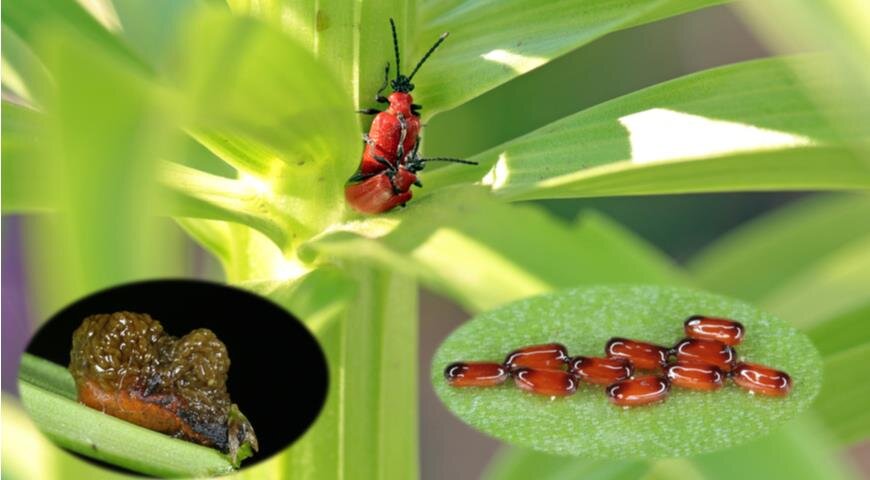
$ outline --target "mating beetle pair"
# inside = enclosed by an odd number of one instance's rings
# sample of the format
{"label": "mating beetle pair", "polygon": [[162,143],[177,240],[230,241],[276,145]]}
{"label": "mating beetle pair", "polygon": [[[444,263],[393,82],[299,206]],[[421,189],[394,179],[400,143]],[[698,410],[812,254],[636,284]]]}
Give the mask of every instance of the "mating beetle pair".
{"label": "mating beetle pair", "polygon": [[[349,180],[345,190],[346,201],[360,213],[373,214],[386,212],[400,205],[404,206],[412,197],[411,186],[422,186],[416,175],[429,161],[443,161],[476,165],[476,162],[444,157],[423,158],[419,156],[420,130],[419,110],[421,106],[414,103],[410,92],[415,88],[411,81],[422,65],[449,34],[443,33],[427,52],[408,76],[401,74],[399,51],[395,23],[390,18],[396,61],[396,78],[389,81],[389,62],[386,66],[384,82],[375,96],[377,102],[389,104],[387,110],[367,109],[358,112],[375,116],[368,134],[364,136],[365,148],[359,169]],[[387,98],[382,95],[388,84],[394,90]]]}

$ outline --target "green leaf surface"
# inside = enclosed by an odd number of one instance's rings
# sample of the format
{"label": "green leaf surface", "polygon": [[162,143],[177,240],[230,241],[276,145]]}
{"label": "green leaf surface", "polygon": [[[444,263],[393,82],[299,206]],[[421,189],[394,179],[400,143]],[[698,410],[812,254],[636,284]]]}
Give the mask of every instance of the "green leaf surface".
{"label": "green leaf surface", "polygon": [[409,360],[417,357],[417,285],[406,276],[353,264],[343,270],[319,269],[308,274],[295,284],[261,284],[255,287],[291,311],[296,312],[316,335],[323,348],[330,366],[330,384],[328,398],[318,420],[306,434],[288,450],[284,460],[284,475],[300,478],[394,479],[416,477],[418,469],[417,436],[417,364]]}
{"label": "green leaf surface", "polygon": [[41,104],[41,94],[44,94],[50,82],[48,73],[39,59],[25,42],[15,34],[13,30],[4,24],[2,28],[2,87],[5,99],[12,99],[17,102],[32,106]]}
{"label": "green leaf surface", "polygon": [[857,367],[870,361],[870,324],[867,320],[870,316],[870,303],[848,313],[812,326],[807,332],[825,360],[824,367],[825,383],[813,409],[824,421],[827,428],[843,443],[849,443],[867,438],[870,434],[870,414],[865,407],[865,400],[870,394],[870,370]]}
{"label": "green leaf surface", "polygon": [[595,460],[580,459],[575,457],[548,454],[528,449],[512,448],[505,448],[496,456],[487,468],[483,476],[483,480],[526,480],[532,478],[539,480],[569,480],[581,478],[585,480],[638,480],[651,467],[645,461]]}
{"label": "green leaf surface", "polygon": [[[812,197],[773,211],[743,225],[718,240],[692,259],[688,267],[694,278],[706,288],[753,301],[759,301],[781,288],[792,279],[816,268],[821,262],[845,248],[857,239],[870,235],[870,195],[825,195]],[[818,295],[812,297],[818,301]]]}
{"label": "green leaf surface", "polygon": [[541,2],[533,0],[475,2],[459,1],[427,2],[421,7],[422,25],[412,58],[416,61],[442,32],[450,32],[450,38],[429,61],[414,80],[418,87],[414,94],[428,113],[446,110],[457,106],[511,79],[538,67],[557,57],[615,31],[724,2],[720,0],[645,0],[630,2],[563,0]]}
{"label": "green leaf surface", "polygon": [[[866,400],[870,394],[870,373],[864,366],[870,362],[870,343],[866,342],[866,336],[863,344],[826,357],[824,367],[824,386],[813,408],[824,421],[827,427],[841,442],[846,444],[867,439],[870,434],[870,412],[866,407]],[[862,320],[866,324],[866,316]]]}
{"label": "green leaf surface", "polygon": [[656,480],[687,480],[692,479],[713,480],[777,478],[797,480],[835,480],[856,478],[839,457],[839,453],[832,447],[830,435],[810,416],[806,416],[797,421],[792,422],[768,436],[730,449],[703,455],[691,459],[691,463],[698,476],[685,477],[674,474],[656,477]]}
{"label": "green leaf surface", "polygon": [[157,476],[208,476],[228,473],[234,470],[227,458],[219,451],[201,446],[146,429],[108,415],[77,402],[73,379],[65,368],[34,356],[24,354],[19,385],[22,401],[33,421],[43,433],[58,444],[82,455],[101,460],[142,473]]}
{"label": "green leaf surface", "polygon": [[[145,64],[117,37],[104,26],[79,3],[73,0],[11,0],[4,3],[3,24],[16,33],[22,40],[31,45],[38,45],[41,36],[49,30],[66,34],[75,34],[97,46],[101,51],[137,70],[141,73],[148,70]],[[44,51],[37,49],[37,55],[44,55]],[[53,73],[59,73],[52,70],[52,65],[46,64]]]}
{"label": "green leaf surface", "polygon": [[[863,0],[772,0],[762,4],[758,2],[739,2],[737,10],[762,39],[775,49],[786,51],[824,51],[829,53],[831,60],[827,67],[833,74],[833,81],[813,92],[821,102],[839,108],[848,105],[859,112],[857,117],[832,117],[833,121],[845,132],[866,137],[870,134],[870,124],[864,120],[870,116],[870,35],[866,26],[870,23],[870,11]],[[865,143],[859,146],[867,156],[869,144]]]}
{"label": "green leaf surface", "polygon": [[341,218],[344,211],[344,184],[357,165],[360,143],[351,101],[332,74],[312,57],[310,53],[270,26],[250,19],[234,18],[221,11],[203,10],[187,23],[177,42],[181,47],[171,75],[181,94],[189,126],[213,153],[240,170],[240,178],[260,189],[265,197],[258,213],[272,213],[272,221],[283,223],[286,241],[278,246],[286,249]]}
{"label": "green leaf surface", "polygon": [[41,140],[44,136],[44,119],[42,115],[28,107],[17,105],[4,101],[2,105],[2,155],[4,160],[0,165],[4,179],[2,193],[2,205],[3,213],[13,213],[36,212],[54,209],[57,205],[56,170],[40,151]]}
{"label": "green leaf surface", "polygon": [[[431,378],[436,392],[451,412],[477,429],[509,443],[551,453],[597,458],[660,458],[687,456],[740,444],[775,427],[809,406],[821,387],[822,363],[809,339],[784,322],[748,304],[724,297],[686,288],[646,286],[615,286],[572,289],[524,300],[481,314],[452,333],[436,352],[432,363]],[[450,362],[466,360],[501,360],[510,351],[521,346],[557,341],[566,345],[571,355],[602,355],[605,342],[614,335],[671,345],[683,337],[682,325],[684,318],[698,313],[737,319],[747,327],[747,338],[737,349],[743,358],[787,371],[795,383],[787,398],[772,398],[752,395],[730,383],[717,392],[697,392],[674,388],[665,403],[625,410],[611,405],[601,388],[582,385],[573,396],[552,400],[523,392],[510,383],[500,387],[456,389],[446,384],[442,371]]]}
{"label": "green leaf surface", "polygon": [[[804,92],[805,88],[823,87],[831,76],[822,69],[817,56],[758,60],[707,70],[632,93],[570,116],[471,158],[481,163],[479,168],[448,167],[429,172],[427,186],[441,187],[449,184],[479,182],[491,188],[496,194],[510,200],[598,196],[756,190],[849,189],[870,188],[870,167],[850,150],[841,146],[840,135]],[[801,83],[791,69],[795,68],[816,72]]]}
{"label": "green leaf surface", "polygon": [[[534,207],[506,205],[495,201],[485,192],[476,189],[454,190],[409,203],[408,209],[363,222],[351,222],[305,245],[309,254],[317,253],[326,258],[359,259],[414,276],[429,287],[445,294],[474,311],[482,311],[516,299],[563,287],[600,282],[647,282],[680,283],[684,281],[678,271],[664,256],[608,219],[593,213],[586,213],[572,229]],[[524,225],[505,236],[505,225]]]}
{"label": "green leaf surface", "polygon": [[117,283],[139,278],[180,274],[184,265],[180,260],[182,242],[171,223],[157,216],[167,208],[164,199],[156,193],[155,160],[164,156],[173,157],[173,123],[169,113],[172,109],[155,86],[140,69],[84,33],[67,29],[47,30],[35,40],[36,50],[53,76],[53,90],[45,97],[44,118],[30,127],[39,129],[30,139],[40,142],[27,151],[28,155],[11,158],[36,167],[40,173],[27,176],[27,166],[11,167],[22,174],[21,189],[34,188],[39,192],[52,191],[48,198],[56,202],[61,215],[42,216],[27,224],[31,248],[27,251],[33,268],[30,279],[37,286],[33,291],[41,311],[39,318],[84,293]]}
{"label": "green leaf surface", "polygon": [[503,450],[490,465],[484,478],[488,480],[520,480],[531,478],[542,480],[570,480],[578,478],[600,480],[726,480],[736,478],[756,479],[767,478],[787,478],[797,480],[827,480],[855,478],[838,457],[838,453],[831,446],[828,434],[813,419],[804,417],[765,437],[731,448],[686,459],[672,459],[652,461],[604,461],[551,455],[524,449],[512,448]]}

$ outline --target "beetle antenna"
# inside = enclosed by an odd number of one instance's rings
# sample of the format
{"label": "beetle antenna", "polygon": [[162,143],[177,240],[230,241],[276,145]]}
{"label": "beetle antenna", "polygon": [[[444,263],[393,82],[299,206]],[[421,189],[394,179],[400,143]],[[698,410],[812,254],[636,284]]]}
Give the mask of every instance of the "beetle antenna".
{"label": "beetle antenna", "polygon": [[472,165],[478,165],[478,162],[455,158],[447,157],[433,157],[431,158],[421,158],[420,160],[424,162],[437,161],[457,163]]}
{"label": "beetle antenna", "polygon": [[396,27],[393,18],[389,19],[391,27],[394,49],[396,60],[396,76],[397,82],[400,77],[400,70],[401,66],[400,59],[400,55],[398,43]]}
{"label": "beetle antenna", "polygon": [[409,82],[412,79],[422,65],[440,44],[446,39],[449,34],[448,32],[445,32],[440,35],[438,39],[434,44],[427,52],[418,63],[408,78]]}

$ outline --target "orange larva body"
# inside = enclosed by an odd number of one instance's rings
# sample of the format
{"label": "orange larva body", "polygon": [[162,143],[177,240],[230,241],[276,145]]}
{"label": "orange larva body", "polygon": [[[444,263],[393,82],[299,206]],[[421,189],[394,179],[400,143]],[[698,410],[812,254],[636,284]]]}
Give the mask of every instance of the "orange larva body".
{"label": "orange larva body", "polygon": [[683,388],[707,391],[717,390],[723,386],[725,376],[721,369],[713,365],[688,362],[679,360],[665,368],[665,374],[671,384]]}
{"label": "orange larva body", "polygon": [[654,344],[622,338],[614,337],[607,342],[605,349],[606,356],[612,358],[624,358],[629,360],[637,369],[644,370],[653,370],[658,368],[662,368],[666,365],[669,353],[667,348]]}
{"label": "orange larva body", "polygon": [[619,406],[627,407],[644,405],[657,402],[662,401],[667,397],[670,387],[670,383],[665,377],[657,376],[643,376],[622,381],[606,387],[606,393],[611,402]]}
{"label": "orange larva body", "polygon": [[736,361],[736,351],[730,346],[714,340],[703,340],[686,338],[680,341],[674,348],[675,353],[677,360],[696,363],[704,363],[716,366],[726,373],[731,371]]}
{"label": "orange larva body", "polygon": [[458,362],[450,364],[446,367],[444,375],[450,385],[456,387],[483,387],[501,385],[508,377],[508,372],[506,368],[499,364],[491,362]]}
{"label": "orange larva body", "polygon": [[505,367],[512,371],[518,368],[525,368],[559,370],[563,369],[569,360],[568,353],[566,347],[558,343],[527,346],[513,351],[508,354],[504,362]]}
{"label": "orange larva body", "polygon": [[519,368],[512,373],[515,380],[515,384],[520,388],[535,394],[552,397],[561,396],[567,396],[575,393],[577,386],[577,380],[569,372],[558,370],[545,370],[526,368]]}
{"label": "orange larva body", "polygon": [[690,338],[704,340],[715,340],[730,346],[738,345],[742,342],[745,332],[745,328],[741,323],[727,319],[722,318],[708,317],[696,315],[687,319],[684,324],[684,328],[686,335]]}
{"label": "orange larva body", "polygon": [[569,371],[581,380],[591,384],[610,385],[628,378],[632,375],[634,369],[630,361],[625,358],[615,357],[611,358],[589,357],[578,356],[573,358],[570,363]]}
{"label": "orange larva body", "polygon": [[782,397],[788,394],[792,386],[792,380],[788,374],[763,365],[748,363],[744,363],[737,364],[732,373],[732,378],[737,385],[752,392],[768,396]]}

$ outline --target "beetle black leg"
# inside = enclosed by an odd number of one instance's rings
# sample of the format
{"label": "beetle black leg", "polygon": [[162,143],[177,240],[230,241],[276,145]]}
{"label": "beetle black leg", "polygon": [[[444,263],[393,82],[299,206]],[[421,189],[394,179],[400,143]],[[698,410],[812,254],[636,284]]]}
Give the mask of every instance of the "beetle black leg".
{"label": "beetle black leg", "polygon": [[373,155],[374,159],[387,168],[389,172],[395,172],[396,168],[395,166],[383,157],[378,155]]}
{"label": "beetle black leg", "polygon": [[422,105],[416,104],[412,104],[410,108],[413,115],[418,117],[421,115],[420,114],[419,110],[423,108]]}
{"label": "beetle black leg", "polygon": [[359,172],[358,172],[348,179],[349,182],[360,182],[369,178],[377,174],[366,174]]}
{"label": "beetle black leg", "polygon": [[394,195],[398,195],[402,192],[396,184],[395,171],[389,171],[387,173],[392,189],[392,191]]}
{"label": "beetle black leg", "polygon": [[415,186],[420,187],[422,188],[423,186],[422,182],[419,180],[415,180],[415,182],[413,183]]}
{"label": "beetle black leg", "polygon": [[377,109],[371,108],[367,108],[369,109],[365,109],[357,110],[356,113],[368,115],[376,115],[382,112],[382,111]]}

